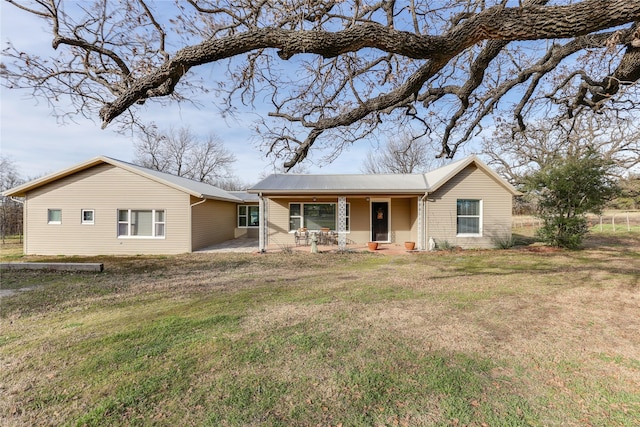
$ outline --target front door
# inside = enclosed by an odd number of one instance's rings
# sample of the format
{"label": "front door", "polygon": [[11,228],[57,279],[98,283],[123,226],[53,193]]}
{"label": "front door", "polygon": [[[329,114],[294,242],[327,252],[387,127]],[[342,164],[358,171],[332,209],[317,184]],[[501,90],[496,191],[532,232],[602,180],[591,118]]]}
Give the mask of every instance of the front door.
{"label": "front door", "polygon": [[389,242],[389,203],[385,201],[383,202],[371,202],[371,213],[372,217],[371,220],[372,228],[371,226],[372,233],[371,240],[381,242]]}

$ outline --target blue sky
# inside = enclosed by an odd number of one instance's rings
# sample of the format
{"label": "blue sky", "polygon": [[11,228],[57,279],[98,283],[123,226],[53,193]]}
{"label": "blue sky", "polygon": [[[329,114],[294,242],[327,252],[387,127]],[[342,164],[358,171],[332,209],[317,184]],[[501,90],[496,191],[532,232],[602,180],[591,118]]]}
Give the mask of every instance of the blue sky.
{"label": "blue sky", "polygon": [[[22,178],[31,178],[58,171],[98,155],[104,155],[130,162],[134,158],[132,137],[119,134],[109,128],[101,130],[99,120],[77,116],[74,122],[60,123],[43,100],[33,98],[28,90],[9,90],[2,87],[0,91],[0,152],[14,161]],[[151,108],[144,118],[167,127],[188,127],[204,137],[212,132],[221,137],[227,148],[235,153],[237,160],[233,169],[240,180],[248,184],[256,183],[260,177],[274,171],[271,163],[259,150],[250,130],[253,118],[252,113],[241,114],[234,119],[224,119],[215,112],[215,108],[209,109],[172,105],[167,108]],[[52,52],[51,39],[43,23],[3,1],[0,5],[0,34],[3,50],[9,39],[17,49],[27,51]],[[330,165],[318,165],[307,161],[305,171],[311,173],[359,173],[365,156],[372,144],[363,142],[345,152]],[[210,105],[216,100],[203,98],[198,100],[203,106]]]}

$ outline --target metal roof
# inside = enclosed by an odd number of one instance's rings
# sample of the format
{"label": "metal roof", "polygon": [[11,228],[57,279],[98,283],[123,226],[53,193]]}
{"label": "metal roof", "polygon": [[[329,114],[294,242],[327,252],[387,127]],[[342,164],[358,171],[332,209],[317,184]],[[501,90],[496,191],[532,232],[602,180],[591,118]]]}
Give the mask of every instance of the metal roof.
{"label": "metal roof", "polygon": [[200,198],[222,200],[240,203],[244,200],[233,195],[226,191],[212,185],[165,173],[146,168],[130,163],[104,156],[99,156],[58,172],[40,178],[6,191],[3,194],[7,196],[13,196],[20,197],[25,196],[27,192],[76,173],[104,163],[127,170],[134,173]]}
{"label": "metal roof", "polygon": [[382,193],[419,193],[424,191],[426,184],[423,174],[378,174],[374,175],[352,174],[309,175],[297,174],[274,174],[266,178],[247,191],[254,192],[281,193],[309,192],[324,193],[371,193],[375,192]]}
{"label": "metal roof", "polygon": [[230,194],[240,199],[244,202],[259,202],[259,198],[258,194],[250,193],[246,191],[229,191],[229,195]]}
{"label": "metal roof", "polygon": [[318,174],[314,175],[298,174],[273,174],[258,183],[247,191],[251,193],[280,194],[319,194],[323,193],[340,194],[400,194],[433,192],[469,165],[473,163],[495,179],[498,183],[514,194],[519,194],[515,189],[475,156],[470,156],[424,174]]}
{"label": "metal roof", "polygon": [[245,192],[228,192],[212,185],[142,167],[137,165],[104,156],[100,156],[58,172],[32,181],[4,192],[5,196],[25,196],[26,192],[86,169],[105,163],[124,169],[200,198],[213,199],[238,203],[259,201],[258,194],[336,194],[416,194],[434,191],[472,163],[483,170],[512,194],[517,195],[518,191],[509,184],[475,156],[465,158],[424,174],[329,174],[325,175],[291,174],[274,174],[266,178]]}

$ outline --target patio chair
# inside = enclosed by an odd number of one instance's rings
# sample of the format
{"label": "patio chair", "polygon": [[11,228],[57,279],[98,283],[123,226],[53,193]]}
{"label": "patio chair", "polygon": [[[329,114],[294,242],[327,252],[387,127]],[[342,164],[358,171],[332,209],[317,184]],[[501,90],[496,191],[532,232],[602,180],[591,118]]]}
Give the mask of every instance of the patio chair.
{"label": "patio chair", "polygon": [[320,229],[319,238],[319,244],[324,245],[329,244],[329,237],[330,229],[328,228],[322,228]]}
{"label": "patio chair", "polygon": [[309,233],[307,229],[305,228],[301,228],[294,232],[295,244],[298,245],[302,244],[303,241],[305,246],[309,244]]}

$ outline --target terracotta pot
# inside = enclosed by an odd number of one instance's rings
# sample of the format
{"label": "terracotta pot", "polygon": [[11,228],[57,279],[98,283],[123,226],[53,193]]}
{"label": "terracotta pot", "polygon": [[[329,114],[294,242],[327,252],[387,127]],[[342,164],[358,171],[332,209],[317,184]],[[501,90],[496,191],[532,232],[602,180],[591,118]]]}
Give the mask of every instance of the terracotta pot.
{"label": "terracotta pot", "polygon": [[411,241],[406,241],[408,242],[404,242],[405,248],[408,250],[414,250],[415,246],[415,242]]}
{"label": "terracotta pot", "polygon": [[378,244],[378,242],[368,242],[368,248],[370,251],[374,251],[377,250]]}

